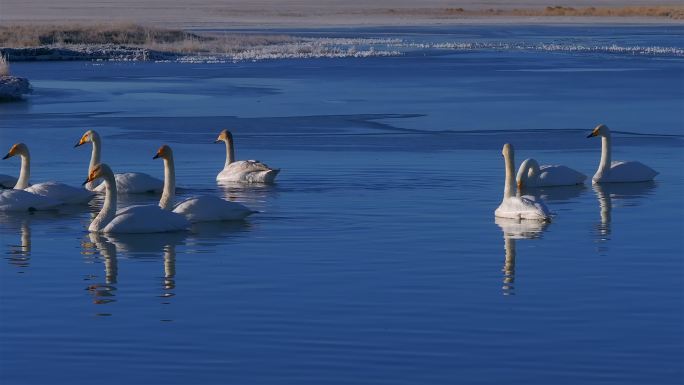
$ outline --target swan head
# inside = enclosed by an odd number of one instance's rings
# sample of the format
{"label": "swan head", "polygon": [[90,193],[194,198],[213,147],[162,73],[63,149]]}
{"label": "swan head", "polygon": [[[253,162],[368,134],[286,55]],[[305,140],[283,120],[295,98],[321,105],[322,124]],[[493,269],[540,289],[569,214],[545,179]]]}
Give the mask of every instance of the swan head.
{"label": "swan head", "polygon": [[232,138],[232,134],[229,130],[225,129],[220,132],[218,137],[215,143],[225,142],[232,141],[233,137]]}
{"label": "swan head", "polygon": [[3,159],[7,159],[14,156],[19,155],[24,155],[28,154],[28,147],[23,143],[16,143],[11,147],[9,151],[3,158]]}
{"label": "swan head", "polygon": [[153,159],[161,158],[164,159],[169,159],[172,155],[172,151],[170,146],[166,145],[162,145],[158,150]]}
{"label": "swan head", "polygon": [[78,147],[84,144],[88,143],[93,142],[98,138],[99,138],[99,134],[94,130],[89,130],[84,133],[79,141],[74,147]]}
{"label": "swan head", "polygon": [[507,158],[508,158],[512,157],[513,153],[513,146],[509,143],[505,143],[502,149],[502,155]]}
{"label": "swan head", "polygon": [[588,138],[594,137],[597,136],[607,136],[609,135],[609,131],[608,127],[604,124],[598,124],[593,130],[587,137]]}
{"label": "swan head", "polygon": [[83,185],[93,181],[106,175],[113,175],[113,173],[111,169],[107,164],[102,163],[97,165],[96,165],[89,174],[89,175],[85,182],[83,182]]}

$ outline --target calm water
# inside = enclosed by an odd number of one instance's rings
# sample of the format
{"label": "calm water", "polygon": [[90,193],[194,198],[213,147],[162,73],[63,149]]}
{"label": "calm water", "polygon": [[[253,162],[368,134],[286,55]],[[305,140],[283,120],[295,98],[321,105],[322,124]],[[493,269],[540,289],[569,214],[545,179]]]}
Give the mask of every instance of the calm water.
{"label": "calm water", "polygon": [[[91,148],[72,148],[85,130],[95,128],[103,135],[103,158],[116,171],[143,171],[162,177],[162,163],[151,158],[164,142],[174,147],[180,195],[215,194],[243,203],[262,212],[239,224],[204,224],[187,233],[137,236],[92,236],[85,231],[99,205],[31,215],[0,215],[0,384],[208,384],[231,383],[254,384],[501,384],[678,384],[684,382],[684,243],[684,151],[684,59],[680,57],[598,53],[529,52],[522,50],[479,50],[464,52],[416,49],[393,58],[280,60],[218,64],[143,63],[15,63],[14,72],[32,79],[36,92],[26,103],[0,105],[0,152],[21,140],[32,148],[32,181],[57,180],[76,185],[84,180]],[[640,160],[661,172],[654,183],[540,190],[556,217],[550,225],[518,224],[493,219],[503,188],[502,143],[514,143],[518,162],[533,156],[542,162],[567,164],[591,176],[598,165],[601,141],[584,137],[600,121],[615,129],[614,159]],[[539,42],[562,39],[683,48],[682,28],[644,27],[491,28],[463,27],[448,29],[317,31],[320,36],[396,37],[426,41],[514,39]],[[283,169],[276,186],[267,187],[217,186],[213,179],[224,163],[224,146],[211,144],[222,127],[234,129],[238,158],[256,158]],[[14,158],[0,162],[0,173],[18,174],[19,161]],[[137,196],[120,203],[155,203],[157,196]]]}

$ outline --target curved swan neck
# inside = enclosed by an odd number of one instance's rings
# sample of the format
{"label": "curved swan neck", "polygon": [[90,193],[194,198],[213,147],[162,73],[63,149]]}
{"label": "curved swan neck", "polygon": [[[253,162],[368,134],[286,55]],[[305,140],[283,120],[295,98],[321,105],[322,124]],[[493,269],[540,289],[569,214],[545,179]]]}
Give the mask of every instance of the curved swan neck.
{"label": "curved swan neck", "polygon": [[117,206],[117,192],[115,178],[113,173],[109,172],[103,176],[105,187],[105,194],[104,205],[96,217],[91,223],[89,230],[92,231],[100,231],[115,217]]}
{"label": "curved swan neck", "polygon": [[608,131],[601,136],[602,146],[601,158],[600,162],[599,167],[596,173],[598,175],[603,175],[606,171],[610,169],[612,159],[611,158],[611,136]]}
{"label": "curved swan neck", "polygon": [[16,184],[15,183],[14,189],[22,190],[27,188],[29,186],[30,170],[30,154],[27,148],[25,151],[20,154],[21,158],[21,165],[20,174]]}
{"label": "curved swan neck", "polygon": [[235,153],[234,148],[233,141],[231,137],[227,137],[224,141],[226,145],[226,159],[225,166],[229,165],[235,161]]}
{"label": "curved swan neck", "polygon": [[539,176],[540,172],[540,167],[537,161],[533,158],[529,158],[522,162],[520,167],[516,178],[518,182],[526,182],[530,177],[534,178]]}
{"label": "curved swan neck", "polygon": [[172,152],[170,153],[163,158],[164,164],[164,183],[162,195],[159,204],[160,207],[165,210],[172,210],[175,198],[175,166]]}
{"label": "curved swan neck", "polygon": [[[95,167],[95,166],[99,164],[101,159],[101,141],[99,135],[94,130],[91,134],[91,138],[92,148],[91,157],[89,165],[88,172],[89,174]],[[86,189],[93,190],[97,186],[97,182],[93,181],[86,184]]]}
{"label": "curved swan neck", "polygon": [[504,154],[505,166],[506,173],[505,178],[504,199],[509,198],[515,195],[516,188],[515,184],[515,180],[514,173],[515,175],[513,155],[512,150],[510,154]]}

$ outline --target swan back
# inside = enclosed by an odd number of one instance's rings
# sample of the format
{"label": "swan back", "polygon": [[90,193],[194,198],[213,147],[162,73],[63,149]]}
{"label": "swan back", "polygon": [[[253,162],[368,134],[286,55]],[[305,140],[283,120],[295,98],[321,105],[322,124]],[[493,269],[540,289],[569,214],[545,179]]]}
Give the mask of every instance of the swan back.
{"label": "swan back", "polygon": [[172,212],[180,214],[193,223],[212,221],[219,221],[242,220],[255,212],[240,203],[227,201],[223,199],[213,196],[200,196],[187,199],[176,206]]}
{"label": "swan back", "polygon": [[102,232],[109,233],[151,233],[170,232],[187,230],[190,224],[184,217],[170,211],[164,210],[156,205],[146,205],[142,206],[134,206],[128,207],[117,212],[115,217],[103,228]]}
{"label": "swan back", "polygon": [[46,210],[53,209],[62,204],[62,202],[52,198],[34,194],[23,190],[11,189],[8,189],[0,191],[0,211],[23,211]]}
{"label": "swan back", "polygon": [[79,204],[88,203],[95,194],[82,188],[73,187],[65,184],[52,181],[36,184],[35,184],[25,189],[24,191],[43,196],[48,197],[61,201],[66,204]]}

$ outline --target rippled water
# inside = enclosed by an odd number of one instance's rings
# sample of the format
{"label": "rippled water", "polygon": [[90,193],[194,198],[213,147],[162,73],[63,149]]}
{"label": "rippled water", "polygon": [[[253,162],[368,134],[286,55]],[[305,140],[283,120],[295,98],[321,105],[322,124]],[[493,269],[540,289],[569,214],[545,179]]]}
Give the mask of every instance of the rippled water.
{"label": "rippled water", "polygon": [[[181,195],[214,194],[244,203],[259,212],[243,223],[204,224],[187,233],[135,236],[93,236],[85,228],[102,203],[31,215],[0,215],[0,382],[9,384],[82,383],[208,384],[231,383],[351,384],[491,383],[564,384],[677,384],[684,380],[683,192],[683,59],[609,53],[476,50],[456,53],[433,49],[399,57],[291,60],[213,64],[149,63],[15,63],[14,72],[32,78],[36,93],[25,103],[0,105],[0,151],[21,140],[32,148],[32,181],[55,179],[76,185],[85,179],[89,148],[72,148],[86,129],[96,128],[103,136],[105,160],[116,171],[143,171],[162,177],[162,163],[151,159],[160,144],[173,146]],[[532,155],[543,163],[567,164],[591,176],[599,161],[600,141],[584,137],[600,121],[615,130],[614,159],[638,159],[661,172],[654,183],[537,190],[556,214],[551,225],[520,224],[493,219],[503,188],[502,143],[514,143],[518,162]],[[605,43],[630,41],[653,46],[681,46],[681,28],[663,27],[598,28],[496,27],[487,32],[542,42],[569,35]],[[224,146],[211,144],[222,127],[234,130],[238,158],[257,158],[283,170],[275,187],[216,186],[214,179],[224,162]],[[483,33],[476,26],[451,29],[349,31],[324,31],[320,35],[413,38],[437,42]],[[0,173],[17,174],[18,159],[0,161]],[[155,195],[123,198],[121,204],[157,202]]]}

